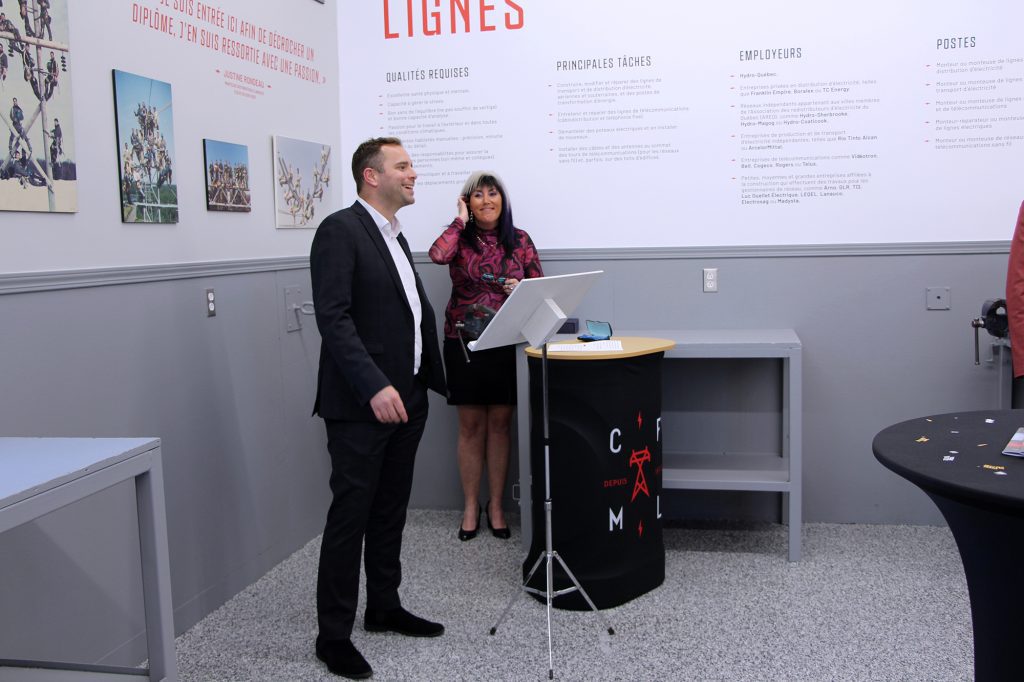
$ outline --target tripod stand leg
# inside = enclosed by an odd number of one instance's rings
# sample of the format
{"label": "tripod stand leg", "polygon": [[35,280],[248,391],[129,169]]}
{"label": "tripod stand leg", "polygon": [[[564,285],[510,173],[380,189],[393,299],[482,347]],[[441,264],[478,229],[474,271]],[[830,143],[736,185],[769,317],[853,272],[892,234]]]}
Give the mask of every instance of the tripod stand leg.
{"label": "tripod stand leg", "polygon": [[[572,581],[578,591],[583,597],[594,613],[598,615],[604,624],[607,630],[609,635],[615,635],[614,629],[601,611],[596,606],[562,558],[558,554],[556,550],[552,554]],[[550,563],[549,565],[549,574],[550,572]]]}
{"label": "tripod stand leg", "polygon": [[520,595],[525,595],[525,588],[536,572],[545,557],[543,553],[539,555],[537,560],[520,586],[516,588],[516,592],[513,594],[499,618],[489,631],[489,635],[495,635],[498,628],[506,618],[515,602]]}
{"label": "tripod stand leg", "polygon": [[551,560],[552,556],[557,556],[550,549],[550,541],[549,544],[549,550],[545,553],[546,559],[546,601],[547,623],[547,632],[549,656],[549,680],[553,678],[553,662],[551,617],[553,594],[553,564]]}

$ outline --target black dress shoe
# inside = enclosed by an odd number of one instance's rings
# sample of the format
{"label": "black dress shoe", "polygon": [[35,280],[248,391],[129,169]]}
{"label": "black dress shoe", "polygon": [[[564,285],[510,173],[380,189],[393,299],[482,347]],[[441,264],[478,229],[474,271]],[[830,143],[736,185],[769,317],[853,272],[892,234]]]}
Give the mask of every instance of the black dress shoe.
{"label": "black dress shoe", "polygon": [[394,632],[408,636],[419,637],[433,637],[440,636],[444,631],[444,626],[416,616],[401,607],[398,608],[384,611],[372,610],[367,608],[365,612],[364,629],[370,632]]}
{"label": "black dress shoe", "polygon": [[481,512],[479,505],[478,508],[477,527],[472,530],[463,530],[461,520],[457,536],[459,540],[464,542],[474,538],[478,535]]}
{"label": "black dress shoe", "polygon": [[487,509],[487,523],[488,527],[491,531],[493,536],[500,539],[509,539],[511,536],[510,528],[506,526],[502,528],[496,528],[492,525],[489,512],[489,508],[490,502],[488,502]]}
{"label": "black dress shoe", "polygon": [[349,679],[365,679],[372,677],[372,669],[370,665],[354,646],[349,639],[328,641],[322,641],[318,638],[316,644],[316,655],[318,659],[324,662],[330,672]]}

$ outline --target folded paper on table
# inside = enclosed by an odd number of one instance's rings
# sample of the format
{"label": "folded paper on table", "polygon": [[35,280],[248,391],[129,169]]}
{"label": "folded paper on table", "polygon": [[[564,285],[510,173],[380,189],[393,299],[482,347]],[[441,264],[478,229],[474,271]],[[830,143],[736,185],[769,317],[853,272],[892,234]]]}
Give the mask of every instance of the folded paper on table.
{"label": "folded paper on table", "polygon": [[605,340],[603,341],[597,341],[581,343],[555,344],[549,344],[548,349],[551,352],[598,352],[623,351],[621,340]]}

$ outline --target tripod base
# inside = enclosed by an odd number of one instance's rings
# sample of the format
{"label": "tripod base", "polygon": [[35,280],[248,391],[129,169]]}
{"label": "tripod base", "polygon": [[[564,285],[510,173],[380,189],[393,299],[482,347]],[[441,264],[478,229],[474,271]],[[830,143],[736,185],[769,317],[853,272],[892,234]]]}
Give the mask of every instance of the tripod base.
{"label": "tripod base", "polygon": [[[517,588],[497,621],[488,633],[493,636],[507,617],[520,594],[532,594],[544,597],[546,602],[548,646],[549,660],[549,679],[553,679],[553,658],[551,628],[552,600],[556,597],[577,592],[583,597],[591,609],[601,620],[609,635],[614,635],[615,631],[603,614],[598,609],[565,562],[551,546],[551,500],[547,498],[545,502],[547,549],[537,559],[522,584]],[[555,560],[572,582],[574,586],[558,590],[553,590],[553,570]],[[528,584],[543,562],[545,566],[546,587],[543,591],[529,586]]]}
{"label": "tripod base", "polygon": [[[587,547],[581,549],[577,541],[570,544],[558,544],[560,555],[570,566],[596,606],[605,614],[610,609],[627,604],[658,589],[665,581],[665,563],[654,551],[650,557],[626,555],[625,560],[612,549],[607,550],[609,558],[604,565],[596,566],[594,556],[587,553]],[[554,602],[553,607],[556,611],[586,612],[592,609],[582,595],[573,590],[566,593]],[[527,583],[529,600],[544,604],[545,579],[543,570],[537,570]],[[533,547],[520,564],[519,576],[524,582],[538,557],[543,558],[545,550],[542,543],[540,548]],[[573,583],[557,561],[553,565],[553,588],[555,592],[573,587]],[[629,568],[626,573],[614,569],[628,562]],[[608,566],[618,560],[618,566]]]}

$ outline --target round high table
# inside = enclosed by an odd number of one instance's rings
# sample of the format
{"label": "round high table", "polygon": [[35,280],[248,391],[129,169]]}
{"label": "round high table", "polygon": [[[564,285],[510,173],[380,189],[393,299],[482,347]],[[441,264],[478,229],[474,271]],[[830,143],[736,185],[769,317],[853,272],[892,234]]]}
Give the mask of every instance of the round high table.
{"label": "round high table", "polygon": [[[665,555],[659,509],[661,486],[662,449],[660,435],[662,358],[675,344],[671,340],[640,337],[612,337],[621,342],[622,350],[591,351],[548,351],[548,394],[553,547],[599,609],[617,606],[659,586],[664,581]],[[542,350],[530,347],[525,351],[528,357],[531,413],[532,531],[531,546],[523,565],[524,578],[545,550],[543,403]],[[582,611],[589,607],[578,591],[556,597],[553,607]],[[571,587],[570,579],[556,562],[554,569],[554,589]],[[539,570],[527,585],[543,591],[545,575]]]}
{"label": "round high table", "polygon": [[1024,410],[998,410],[944,414],[910,420],[888,427],[875,436],[872,447],[876,458],[885,466],[918,486],[935,502],[945,518],[956,541],[963,562],[969,593],[973,626],[975,679],[979,682],[1021,679],[1024,674],[1024,658],[1021,654],[1021,644],[1024,639],[1024,590],[1018,582],[1024,567],[1024,460],[1001,454],[1018,428],[1024,426]]}

